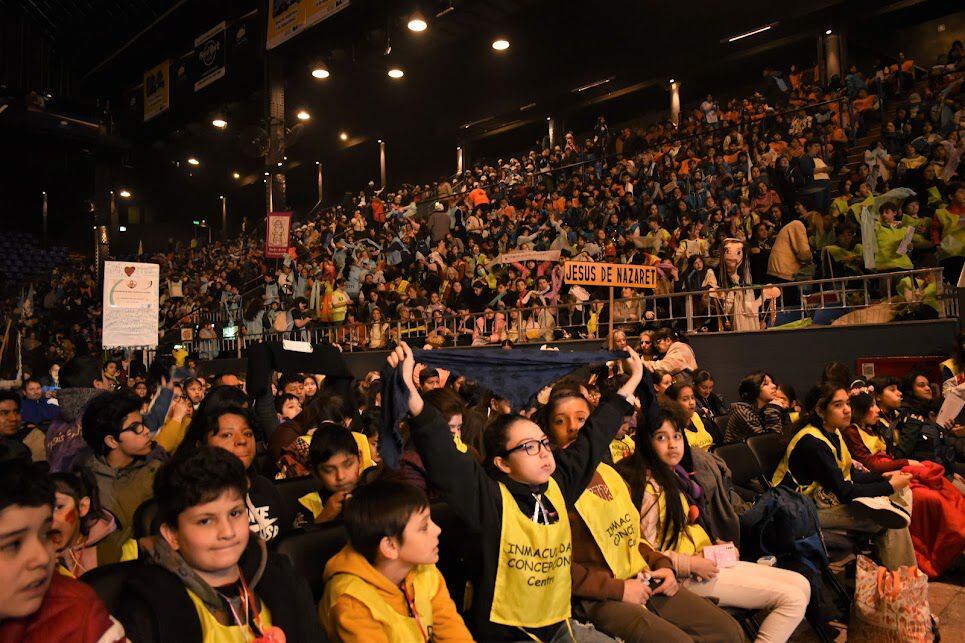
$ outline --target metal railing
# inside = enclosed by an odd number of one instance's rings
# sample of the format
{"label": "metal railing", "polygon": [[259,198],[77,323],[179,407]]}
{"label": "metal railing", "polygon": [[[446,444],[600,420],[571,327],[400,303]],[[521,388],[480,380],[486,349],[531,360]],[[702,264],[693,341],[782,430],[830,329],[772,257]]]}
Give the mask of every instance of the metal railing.
{"label": "metal railing", "polygon": [[606,337],[611,316],[614,329],[637,333],[645,326],[673,325],[685,333],[756,332],[799,328],[812,325],[852,325],[888,323],[897,319],[955,318],[959,315],[956,289],[941,281],[941,269],[934,268],[752,286],[645,295],[616,299],[611,311],[607,300],[557,302],[523,308],[489,309],[483,313],[431,314],[429,319],[332,323],[310,329],[248,333],[240,327],[238,337],[195,340],[181,343],[202,357],[239,356],[247,345],[267,340],[291,339],[338,345],[344,352],[388,349],[400,341],[437,347],[498,345],[508,340],[514,344],[555,342]]}

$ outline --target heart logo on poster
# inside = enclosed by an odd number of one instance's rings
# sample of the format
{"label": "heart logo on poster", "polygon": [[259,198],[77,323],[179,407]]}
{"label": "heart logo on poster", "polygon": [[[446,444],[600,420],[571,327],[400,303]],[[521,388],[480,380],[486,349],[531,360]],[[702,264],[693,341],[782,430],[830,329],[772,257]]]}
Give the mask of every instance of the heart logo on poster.
{"label": "heart logo on poster", "polygon": [[129,277],[134,273],[136,268],[132,266],[129,266],[124,268],[124,270],[125,274]]}

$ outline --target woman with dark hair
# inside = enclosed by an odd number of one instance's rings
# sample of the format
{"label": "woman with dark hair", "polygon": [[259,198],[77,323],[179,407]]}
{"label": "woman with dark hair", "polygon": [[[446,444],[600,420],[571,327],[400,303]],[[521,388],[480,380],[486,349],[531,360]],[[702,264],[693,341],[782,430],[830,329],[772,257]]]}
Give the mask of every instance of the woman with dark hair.
{"label": "woman with dark hair", "polygon": [[[568,513],[573,542],[572,595],[579,600],[589,620],[602,632],[630,643],[658,639],[662,641],[735,641],[743,638],[738,624],[722,610],[685,589],[678,587],[670,559],[656,551],[640,537],[639,513],[621,476],[608,464],[600,462],[587,489]],[[575,441],[591,413],[591,405],[578,388],[567,381],[554,387],[542,412],[541,424],[557,449],[565,450]]]}
{"label": "woman with dark hair", "polygon": [[251,531],[257,533],[264,541],[269,542],[292,527],[294,517],[292,508],[287,505],[271,481],[255,471],[256,440],[253,429],[254,417],[248,409],[230,405],[211,405],[213,406],[195,415],[179,450],[178,457],[185,457],[205,446],[219,447],[235,455],[242,463],[247,473],[249,486],[246,503]]}
{"label": "woman with dark hair", "polygon": [[940,464],[950,473],[965,475],[965,464],[959,461],[960,457],[956,449],[956,443],[965,437],[965,427],[958,425],[947,429],[937,424],[934,415],[940,406],[927,376],[922,371],[914,370],[904,376],[901,381],[902,401],[897,421],[892,425],[894,433],[894,456],[902,458],[912,458],[918,460],[929,460]]}
{"label": "woman with dark hair", "polygon": [[743,442],[753,435],[764,433],[769,431],[784,435],[791,424],[788,413],[775,398],[777,385],[771,375],[763,371],[756,371],[744,377],[739,384],[738,391],[740,401],[733,404],[724,433],[724,443]]}
{"label": "woman with dark hair", "polygon": [[851,424],[851,408],[848,390],[834,383],[826,382],[815,387],[807,396],[804,404],[809,413],[799,421],[794,437],[789,442],[784,456],[772,478],[772,485],[783,485],[813,498],[817,504],[820,523],[824,529],[841,529],[870,535],[874,540],[879,562],[894,571],[901,566],[917,566],[909,531],[910,493],[897,494],[908,487],[912,475],[895,471],[882,474],[860,471],[852,467],[852,457],[840,432]]}
{"label": "woman with dark hair", "polygon": [[676,379],[680,374],[689,377],[698,367],[695,355],[693,350],[672,327],[665,326],[658,329],[653,336],[654,347],[662,356],[659,360],[645,361],[645,365],[652,371],[662,370],[668,372]]}
{"label": "woman with dark hair", "polygon": [[627,483],[634,506],[640,507],[642,537],[670,559],[683,587],[701,596],[714,597],[720,606],[769,611],[760,626],[757,641],[787,641],[802,619],[810,598],[810,585],[804,577],[792,571],[741,561],[731,566],[719,566],[704,550],[713,544],[717,535],[705,522],[697,506],[705,491],[687,471],[692,464],[691,450],[676,417],[660,410],[653,418],[642,418],[636,436],[636,452],[617,467]]}
{"label": "woman with dark hair", "polygon": [[714,391],[714,380],[712,375],[707,369],[700,369],[694,373],[694,389],[696,402],[698,407],[706,416],[714,418],[724,415],[728,412],[728,405],[720,395]]}

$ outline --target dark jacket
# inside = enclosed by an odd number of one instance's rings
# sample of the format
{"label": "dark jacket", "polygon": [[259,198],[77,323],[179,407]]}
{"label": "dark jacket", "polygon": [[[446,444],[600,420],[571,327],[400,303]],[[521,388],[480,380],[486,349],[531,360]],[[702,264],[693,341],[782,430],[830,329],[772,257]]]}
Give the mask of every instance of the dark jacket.
{"label": "dark jacket", "polygon": [[944,429],[930,419],[930,410],[923,405],[910,400],[906,400],[902,403],[897,420],[892,423],[894,446],[894,457],[912,459],[922,461],[928,460],[941,464],[948,471],[954,471],[956,455],[952,437],[948,435]]}
{"label": "dark jacket", "polygon": [[[140,558],[135,568],[126,579],[117,616],[124,626],[130,640],[139,643],[178,643],[204,640],[197,611],[187,592],[187,586],[208,605],[211,600],[223,612],[227,612],[221,598],[203,581],[161,539],[149,538],[140,540]],[[248,546],[238,563],[250,589],[269,610],[272,623],[283,630],[289,643],[315,643],[326,640],[316,619],[316,609],[307,583],[303,576],[295,571],[286,557],[270,553],[261,539],[251,538]]]}
{"label": "dark jacket", "polygon": [[[445,500],[471,531],[478,533],[479,560],[469,562],[480,568],[474,583],[474,595],[467,619],[475,636],[481,640],[515,641],[525,637],[519,629],[492,623],[489,618],[493,598],[501,537],[503,506],[498,482],[505,485],[514,498],[524,515],[533,515],[536,508],[534,493],[544,493],[548,484],[535,489],[512,480],[504,474],[491,475],[468,453],[462,454],[455,448],[448,425],[436,411],[427,404],[424,411],[412,420],[410,425],[412,441],[425,462],[429,481],[441,490]],[[632,412],[632,408],[621,396],[604,400],[586,422],[576,441],[563,451],[554,451],[556,467],[553,477],[559,486],[568,507],[553,507],[544,496],[543,503],[552,521],[559,519],[559,512],[571,508],[592,479],[597,466],[609,453],[609,445],[622,423],[623,418]],[[541,640],[550,640],[560,625],[556,624],[530,631]]]}

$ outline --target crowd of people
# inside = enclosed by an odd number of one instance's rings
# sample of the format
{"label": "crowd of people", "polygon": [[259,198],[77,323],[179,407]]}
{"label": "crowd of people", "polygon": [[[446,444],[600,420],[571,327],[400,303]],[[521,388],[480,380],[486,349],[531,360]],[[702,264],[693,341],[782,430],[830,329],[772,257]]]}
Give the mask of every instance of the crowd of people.
{"label": "crowd of people", "polygon": [[[0,611],[0,641],[182,641],[186,640],[349,641],[646,641],[658,636],[675,641],[787,641],[805,619],[827,641],[848,617],[819,572],[828,568],[828,551],[797,546],[843,534],[882,568],[938,578],[961,561],[965,543],[965,425],[935,420],[943,398],[965,382],[965,334],[934,382],[923,372],[855,381],[844,364],[830,362],[802,400],[775,375],[756,370],[740,380],[738,401],[728,405],[688,344],[669,326],[633,339],[618,330],[617,353],[504,350],[462,361],[460,351],[413,351],[404,341],[390,353],[385,368],[355,379],[340,369],[336,348],[308,354],[266,342],[250,354],[247,373],[206,373],[171,363],[155,363],[146,379],[92,356],[75,356],[58,371],[54,386],[30,378],[19,391],[0,391],[0,576],[9,579]],[[764,435],[778,442],[781,456],[766,473],[770,489],[739,486],[715,447],[749,444]],[[298,565],[285,541],[329,529],[345,544],[315,571]],[[521,381],[492,375],[526,366],[534,396],[520,398]],[[794,509],[784,520],[764,513],[780,502]],[[757,626],[740,616],[740,610],[758,614]],[[439,557],[455,550],[458,563]]]}
{"label": "crowd of people", "polygon": [[[218,354],[226,326],[246,344],[273,335],[330,341],[350,350],[388,348],[403,340],[442,346],[596,337],[610,318],[630,332],[663,320],[683,325],[683,302],[659,298],[678,292],[693,292],[694,330],[755,330],[780,324],[810,324],[815,304],[801,308],[806,289],[779,286],[795,280],[942,267],[947,282],[957,282],[965,250],[959,219],[965,212],[961,175],[963,108],[960,59],[954,47],[945,66],[924,71],[905,59],[865,74],[855,68],[820,87],[810,70],[765,71],[763,87],[748,96],[718,102],[712,94],[678,119],[612,132],[603,116],[582,141],[568,131],[562,141],[544,140],[526,154],[476,164],[462,174],[427,185],[407,185],[389,194],[371,183],[350,203],[306,216],[293,229],[291,249],[283,261],[266,260],[257,234],[246,232],[232,241],[172,245],[167,252],[140,257],[161,265],[161,331],[195,327],[192,352],[207,359]],[[100,302],[95,269],[77,258],[34,286],[28,305],[20,292],[5,303],[10,315],[19,303],[23,344],[35,372],[98,345]],[[612,311],[600,289],[564,284],[561,267],[565,258],[650,265],[658,271],[656,299],[626,288]],[[935,270],[893,280],[892,288],[871,288],[876,301],[888,301],[899,319],[922,319],[942,314],[939,271]]]}

